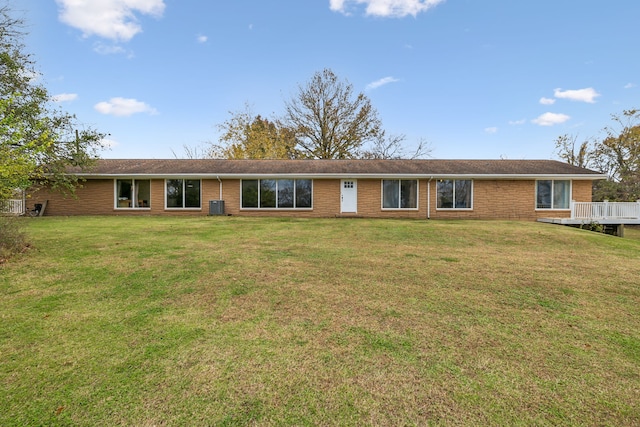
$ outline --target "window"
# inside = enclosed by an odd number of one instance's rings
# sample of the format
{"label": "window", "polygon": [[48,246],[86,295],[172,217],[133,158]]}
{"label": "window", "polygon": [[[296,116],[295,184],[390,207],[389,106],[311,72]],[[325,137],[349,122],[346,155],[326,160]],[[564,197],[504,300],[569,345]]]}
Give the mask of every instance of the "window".
{"label": "window", "polygon": [[536,183],[536,209],[570,209],[571,187],[571,180],[538,180]]}
{"label": "window", "polygon": [[122,179],[115,180],[115,205],[117,209],[126,208],[150,208],[150,180]]}
{"label": "window", "polygon": [[166,191],[166,208],[201,208],[201,200],[200,190],[201,184],[200,180],[174,179],[169,179],[165,181]]}
{"label": "window", "polygon": [[418,180],[382,180],[382,209],[417,209],[418,185]]}
{"label": "window", "polygon": [[472,209],[472,180],[437,180],[437,209]]}
{"label": "window", "polygon": [[260,180],[243,180],[241,184],[242,199],[241,204],[242,208],[257,209],[295,209],[312,208],[312,180],[300,179],[262,179]]}

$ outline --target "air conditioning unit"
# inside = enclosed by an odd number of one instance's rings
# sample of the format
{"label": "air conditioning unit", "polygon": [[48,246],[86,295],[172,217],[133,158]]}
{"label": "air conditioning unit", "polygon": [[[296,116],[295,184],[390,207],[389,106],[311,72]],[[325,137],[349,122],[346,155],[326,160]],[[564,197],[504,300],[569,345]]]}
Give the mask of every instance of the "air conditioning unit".
{"label": "air conditioning unit", "polygon": [[209,215],[224,215],[225,213],[224,204],[224,200],[210,200],[209,203]]}

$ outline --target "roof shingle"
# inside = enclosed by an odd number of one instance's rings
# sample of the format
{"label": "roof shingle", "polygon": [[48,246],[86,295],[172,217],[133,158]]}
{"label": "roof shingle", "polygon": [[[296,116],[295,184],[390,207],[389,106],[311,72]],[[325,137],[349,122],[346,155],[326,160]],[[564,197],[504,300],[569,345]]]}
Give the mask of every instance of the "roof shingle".
{"label": "roof shingle", "polygon": [[391,176],[395,175],[448,176],[501,176],[560,175],[585,176],[585,178],[597,179],[603,176],[598,172],[553,160],[443,160],[437,159],[415,160],[231,160],[209,159],[101,159],[90,171],[69,170],[74,173],[87,177],[136,175],[159,176],[193,175],[246,176],[292,175],[319,176],[324,175],[333,176],[342,175],[347,176],[370,175]]}

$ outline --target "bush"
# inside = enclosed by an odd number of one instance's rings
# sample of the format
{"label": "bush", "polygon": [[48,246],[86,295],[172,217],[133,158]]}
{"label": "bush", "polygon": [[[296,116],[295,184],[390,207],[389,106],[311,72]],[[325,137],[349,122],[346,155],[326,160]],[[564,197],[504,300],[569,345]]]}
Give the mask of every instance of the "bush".
{"label": "bush", "polygon": [[604,228],[601,224],[596,221],[592,221],[588,224],[586,224],[581,228],[596,232],[600,232],[600,233],[604,232]]}
{"label": "bush", "polygon": [[0,264],[11,256],[22,251],[27,246],[26,237],[22,227],[22,223],[17,218],[4,216],[0,216]]}

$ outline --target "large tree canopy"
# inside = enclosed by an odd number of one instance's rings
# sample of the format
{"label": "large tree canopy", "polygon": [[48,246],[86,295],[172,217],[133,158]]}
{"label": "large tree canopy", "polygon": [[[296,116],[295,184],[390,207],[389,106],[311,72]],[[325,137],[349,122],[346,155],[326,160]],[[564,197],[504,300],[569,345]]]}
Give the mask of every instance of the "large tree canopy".
{"label": "large tree canopy", "polygon": [[100,148],[103,135],[92,129],[81,128],[75,117],[52,106],[51,97],[45,87],[39,82],[34,60],[24,51],[23,38],[24,21],[14,17],[10,8],[5,4],[0,7],[0,200],[11,197],[15,190],[39,185],[48,182],[55,188],[73,192],[78,178],[65,174],[66,169],[71,165],[83,168],[90,166],[95,159]]}
{"label": "large tree canopy", "polygon": [[370,101],[363,93],[354,94],[353,85],[339,79],[330,69],[318,72],[304,85],[299,85],[297,94],[285,103],[285,113],[282,117],[270,120],[260,115],[254,115],[246,104],[244,111],[231,112],[231,118],[218,126],[222,133],[218,142],[211,142],[203,149],[184,146],[187,158],[204,157],[240,159],[292,159],[296,158],[319,159],[349,159],[353,158],[374,159],[421,158],[430,155],[432,150],[429,143],[421,139],[413,151],[406,151],[404,135],[387,135]]}
{"label": "large tree canopy", "polygon": [[304,157],[319,159],[342,159],[359,157],[360,151],[365,143],[374,141],[382,134],[381,123],[369,99],[363,93],[355,94],[351,84],[342,81],[328,68],[321,72],[317,72],[306,85],[299,85],[297,95],[285,103],[286,112],[284,118],[285,125],[294,131],[298,141],[298,146]]}
{"label": "large tree canopy", "polygon": [[247,104],[244,111],[231,113],[231,118],[218,126],[222,133],[219,144],[211,144],[207,157],[235,159],[288,159],[299,158],[300,154],[296,148],[297,141],[292,130],[284,126],[277,121],[272,121],[259,115],[254,116]]}

